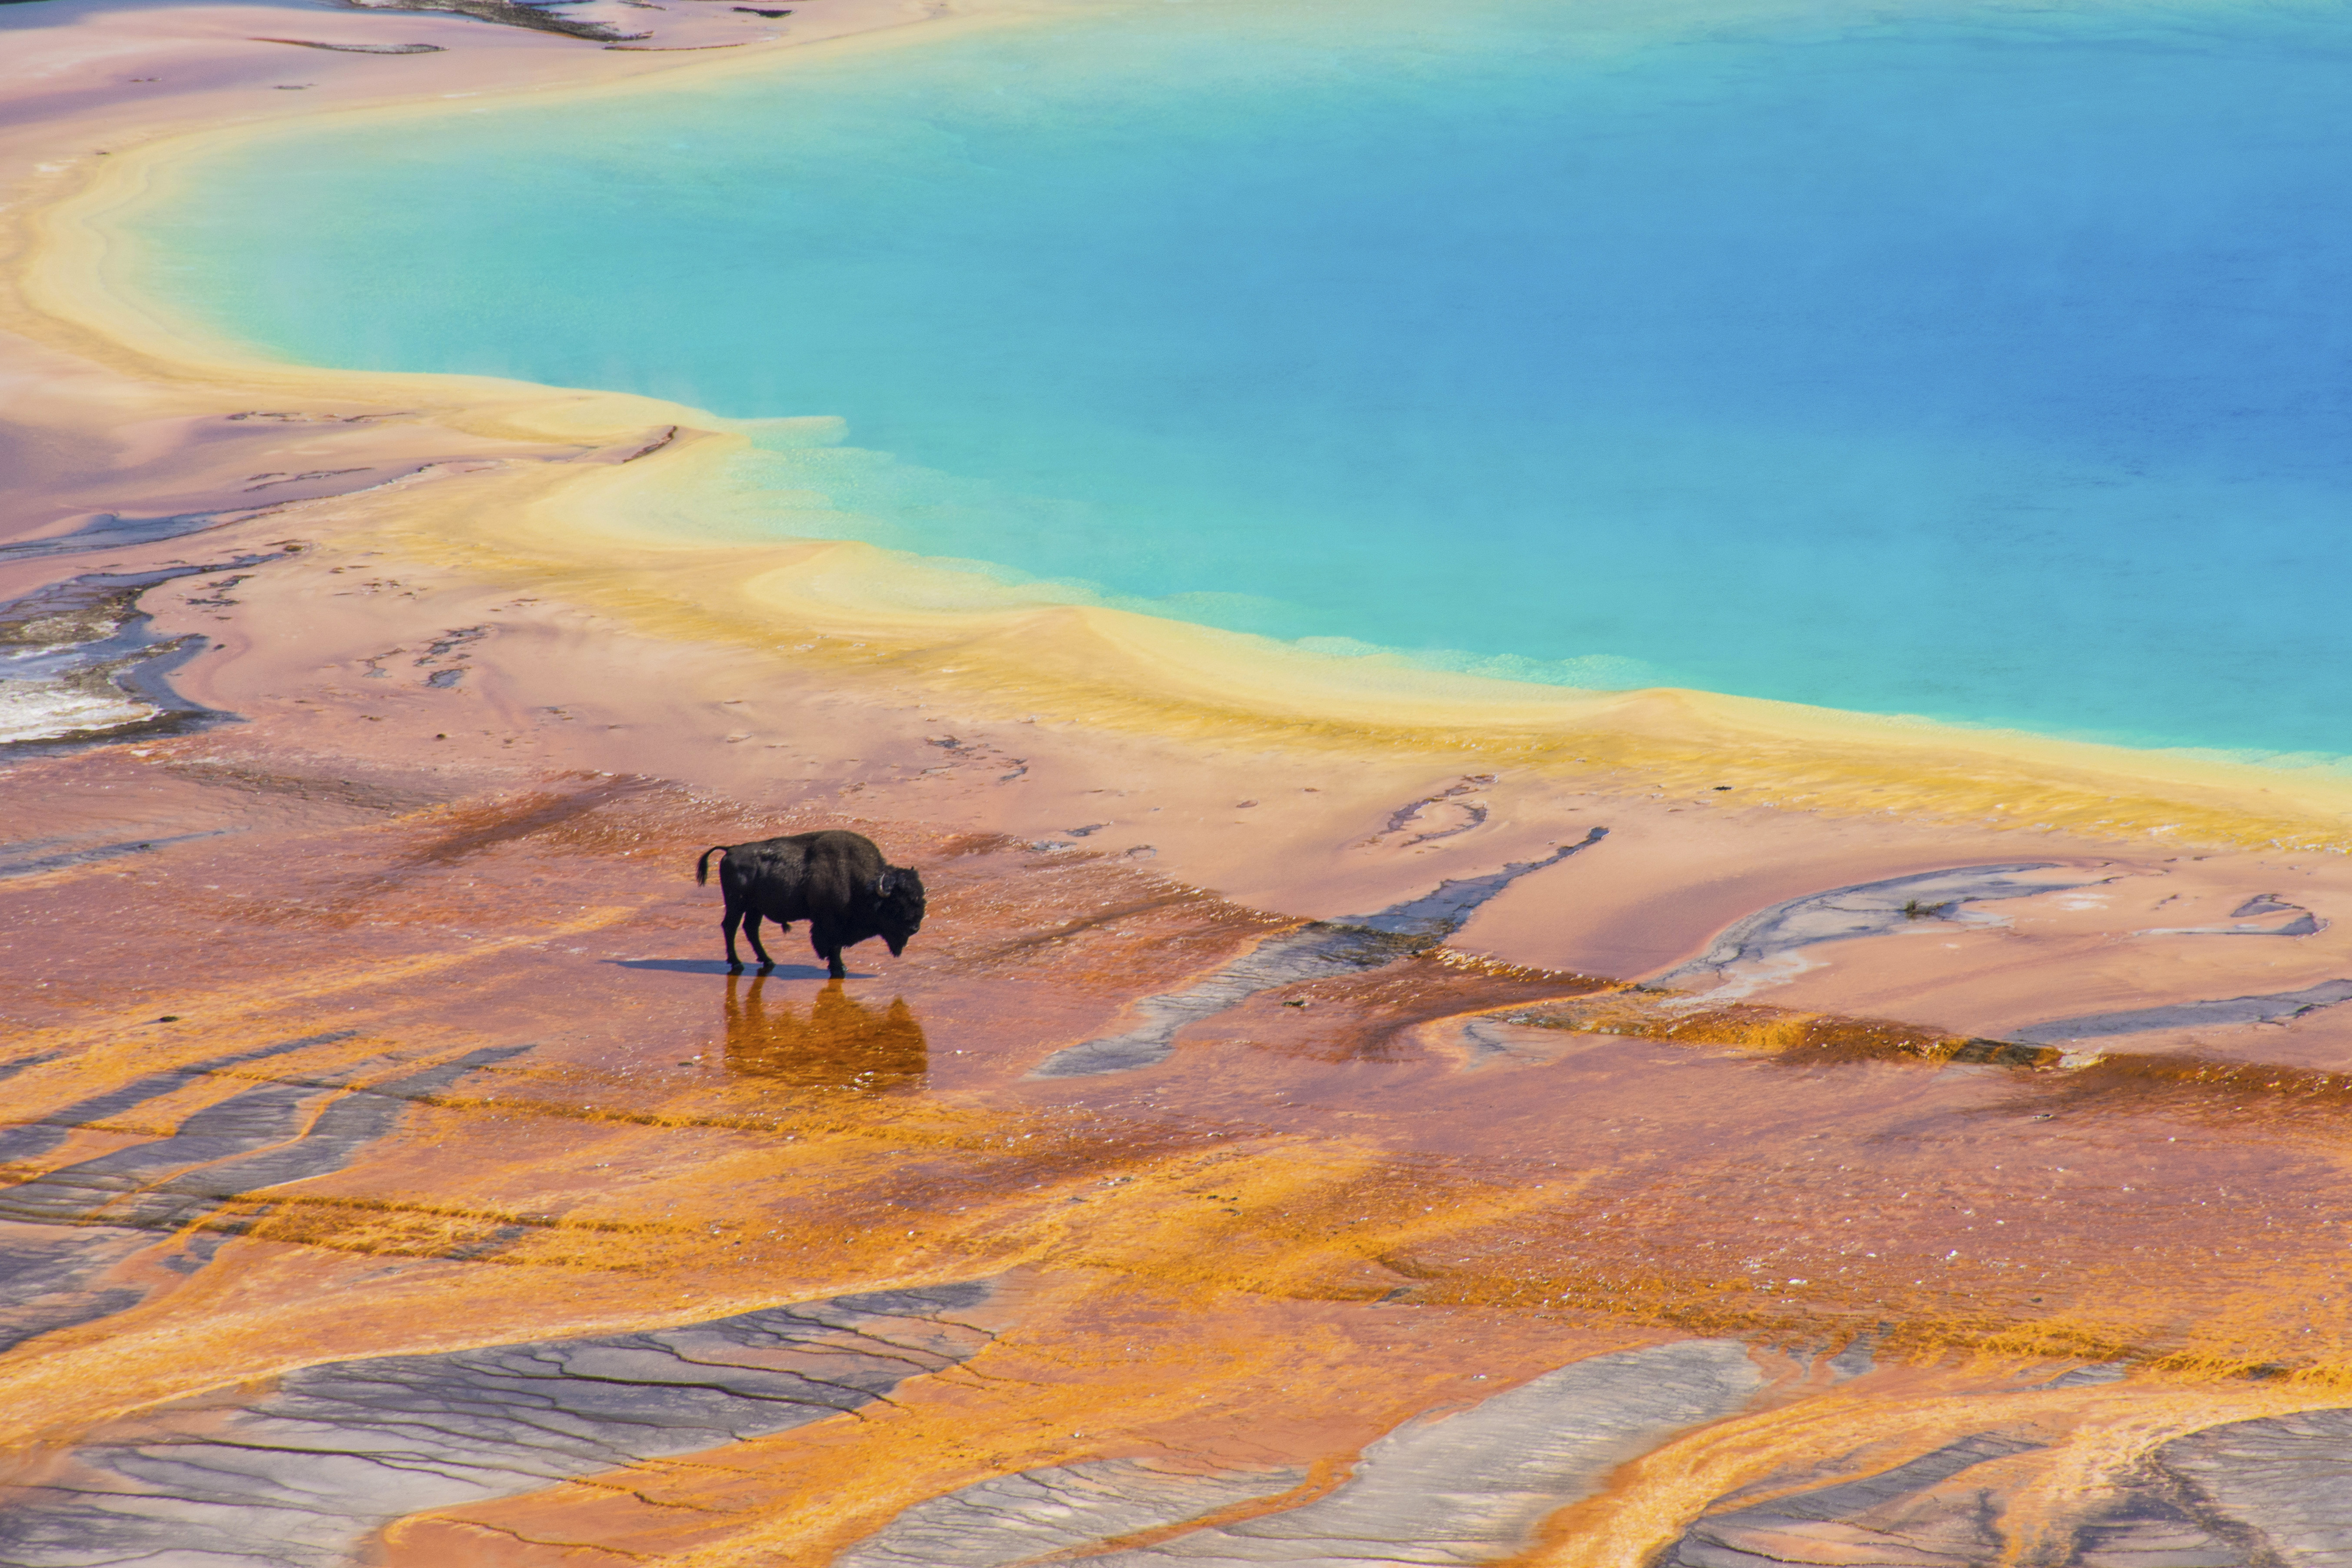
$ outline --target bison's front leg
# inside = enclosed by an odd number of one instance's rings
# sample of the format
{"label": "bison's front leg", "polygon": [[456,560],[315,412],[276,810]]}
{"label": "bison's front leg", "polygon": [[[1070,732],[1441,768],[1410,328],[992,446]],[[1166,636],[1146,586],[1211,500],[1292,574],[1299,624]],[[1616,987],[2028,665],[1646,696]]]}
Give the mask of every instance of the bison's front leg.
{"label": "bison's front leg", "polygon": [[773,969],[774,962],[766,951],[761,938],[760,930],[762,916],[755,908],[746,911],[744,921],[744,933],[760,961],[762,974]]}
{"label": "bison's front leg", "polygon": [[841,955],[842,948],[839,933],[822,921],[812,920],[810,923],[810,939],[812,947],[818,957],[825,961],[829,977],[833,979],[846,978],[846,971]]}
{"label": "bison's front leg", "polygon": [[742,910],[730,900],[726,908],[722,922],[728,963],[731,973],[740,973],[744,967],[737,955],[736,934],[742,917]]}

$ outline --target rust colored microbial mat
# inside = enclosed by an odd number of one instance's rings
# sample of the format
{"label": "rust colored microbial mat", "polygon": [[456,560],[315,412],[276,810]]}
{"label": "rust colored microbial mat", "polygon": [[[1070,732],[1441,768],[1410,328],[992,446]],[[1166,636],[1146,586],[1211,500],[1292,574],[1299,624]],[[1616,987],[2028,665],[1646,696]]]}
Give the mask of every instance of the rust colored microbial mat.
{"label": "rust colored microbial mat", "polygon": [[1446,944],[1482,886],[1461,878],[1353,921],[1308,921],[1237,905],[1113,855],[877,820],[862,826],[930,885],[929,927],[898,963],[869,943],[835,983],[795,944],[772,973],[730,973],[718,956],[715,900],[685,869],[704,844],[838,819],[748,807],[653,778],[556,773],[522,782],[280,772],[184,745],[22,760],[18,799],[102,801],[142,839],[67,818],[0,883],[10,995],[4,1190],[7,1563],[1002,1564],[1044,1563],[2269,1563],[2342,1526],[2352,1434],[2342,1256],[2352,1209],[2341,1083],[2328,1074],[2126,1053],[2061,1068],[2053,1049],[1506,963]]}

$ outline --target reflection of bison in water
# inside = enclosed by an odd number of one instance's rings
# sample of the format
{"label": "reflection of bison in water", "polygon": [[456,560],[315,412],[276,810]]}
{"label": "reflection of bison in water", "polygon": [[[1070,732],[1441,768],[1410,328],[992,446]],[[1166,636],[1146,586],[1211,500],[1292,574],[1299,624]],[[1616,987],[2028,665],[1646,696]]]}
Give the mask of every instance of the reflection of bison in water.
{"label": "reflection of bison in water", "polygon": [[707,882],[710,856],[720,855],[719,879],[726,904],[722,924],[730,968],[740,972],[734,939],[740,923],[764,972],[774,966],[759,936],[762,918],[784,927],[796,921],[808,921],[811,945],[835,979],[845,976],[842,949],[879,935],[896,957],[920,927],[926,906],[924,887],[916,869],[888,867],[877,847],[860,835],[837,829],[706,849],[695,868],[698,886]]}
{"label": "reflection of bison in water", "polygon": [[869,1009],[846,994],[837,981],[816,991],[804,1020],[786,1003],[770,1010],[763,998],[764,977],[751,979],[747,994],[739,997],[740,980],[731,974],[727,981],[725,1059],[730,1069],[803,1089],[834,1089],[870,1097],[921,1088],[928,1071],[927,1043],[922,1027],[903,999],[894,999],[887,1009]]}

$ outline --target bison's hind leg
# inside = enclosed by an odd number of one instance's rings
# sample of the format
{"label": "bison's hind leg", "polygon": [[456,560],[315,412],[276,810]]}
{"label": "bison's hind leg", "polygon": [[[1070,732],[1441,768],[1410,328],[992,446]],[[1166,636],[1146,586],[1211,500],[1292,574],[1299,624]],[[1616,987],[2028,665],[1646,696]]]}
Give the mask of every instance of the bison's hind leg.
{"label": "bison's hind leg", "polygon": [[738,956],[736,947],[736,934],[742,919],[742,911],[731,899],[727,904],[722,922],[727,959],[730,973],[740,973],[744,966]]}

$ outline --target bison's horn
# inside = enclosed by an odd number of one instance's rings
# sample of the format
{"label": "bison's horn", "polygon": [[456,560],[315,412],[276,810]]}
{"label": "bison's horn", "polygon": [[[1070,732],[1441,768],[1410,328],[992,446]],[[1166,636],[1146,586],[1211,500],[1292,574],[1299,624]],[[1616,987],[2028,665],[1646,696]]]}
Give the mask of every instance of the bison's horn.
{"label": "bison's horn", "polygon": [[879,877],[875,886],[875,890],[877,896],[887,898],[892,894],[898,885],[898,872],[896,868],[887,868]]}

